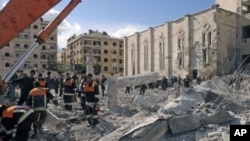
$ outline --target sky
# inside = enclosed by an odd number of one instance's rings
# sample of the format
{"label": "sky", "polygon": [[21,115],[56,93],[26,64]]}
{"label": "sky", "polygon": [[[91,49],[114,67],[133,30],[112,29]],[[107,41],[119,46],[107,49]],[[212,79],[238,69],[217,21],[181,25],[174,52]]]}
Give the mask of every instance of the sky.
{"label": "sky", "polygon": [[[82,0],[77,6],[60,25],[58,28],[58,48],[60,49],[66,46],[68,38],[74,34],[78,35],[84,33],[88,32],[89,29],[101,31],[106,31],[110,36],[120,38],[142,31],[150,27],[154,27],[162,24],[166,22],[175,20],[180,18],[187,14],[192,14],[211,7],[215,2],[215,0]],[[71,0],[63,0],[42,17],[46,20],[52,20],[67,4]],[[0,0],[0,4],[1,8],[10,0]]]}

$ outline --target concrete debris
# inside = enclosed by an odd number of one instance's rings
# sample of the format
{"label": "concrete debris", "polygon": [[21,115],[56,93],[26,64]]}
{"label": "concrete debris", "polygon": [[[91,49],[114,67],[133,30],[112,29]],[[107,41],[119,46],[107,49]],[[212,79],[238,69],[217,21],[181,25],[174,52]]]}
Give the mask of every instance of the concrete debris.
{"label": "concrete debris", "polygon": [[186,132],[191,131],[200,127],[201,125],[200,117],[199,117],[195,115],[189,115],[187,116],[182,116],[178,117],[178,116],[170,118],[169,120],[169,124],[170,128],[172,134],[177,134]]}
{"label": "concrete debris", "polygon": [[171,114],[179,116],[188,114],[190,111],[190,109],[192,109],[196,108],[201,105],[200,104],[204,103],[204,101],[200,94],[193,92],[189,91],[191,92],[184,94],[180,97],[176,99],[172,102],[166,105],[164,108],[160,109],[160,112],[167,114]]}
{"label": "concrete debris", "polygon": [[228,112],[224,111],[219,111],[213,114],[209,114],[208,116],[206,116],[204,120],[206,124],[218,124],[231,121],[232,118]]}
{"label": "concrete debris", "polygon": [[[122,87],[146,84],[156,80],[159,75],[154,73],[144,75],[110,79],[106,85],[108,97],[100,97],[99,103],[101,110],[98,114],[100,122],[97,126],[92,128],[88,127],[79,99],[73,104],[73,111],[65,111],[62,97],[57,97],[59,104],[57,107],[48,103],[49,112],[44,127],[44,133],[39,135],[39,139],[31,139],[28,141],[44,141],[48,140],[55,141],[126,141],[132,140],[137,141],[143,140],[148,141],[152,140],[157,141],[177,141],[181,140],[190,141],[229,141],[229,126],[236,124],[250,124],[250,100],[249,96],[250,92],[250,76],[246,74],[235,74],[221,78],[217,77],[203,82],[199,85],[193,83],[191,88],[181,88],[176,84],[164,91],[157,88],[152,89],[146,89],[145,95],[139,95],[139,88],[134,88],[130,94],[125,94],[125,88]],[[243,79],[239,79],[235,76],[239,76]],[[17,94],[18,96],[20,91],[18,88]]]}

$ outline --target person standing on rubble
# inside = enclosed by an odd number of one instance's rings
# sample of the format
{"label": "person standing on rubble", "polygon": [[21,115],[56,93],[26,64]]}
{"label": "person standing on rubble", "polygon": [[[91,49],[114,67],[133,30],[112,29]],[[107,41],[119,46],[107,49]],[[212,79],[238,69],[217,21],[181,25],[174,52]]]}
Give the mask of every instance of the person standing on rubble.
{"label": "person standing on rubble", "polygon": [[33,83],[35,80],[34,75],[35,77],[35,70],[31,70],[30,72],[30,76],[28,77],[26,76],[22,78],[11,81],[10,82],[10,83],[15,84],[19,83],[19,85],[20,83],[22,87],[21,88],[21,93],[18,103],[17,101],[17,105],[21,105],[25,102],[26,102],[28,95],[31,89],[33,89]]}
{"label": "person standing on rubble", "polygon": [[58,72],[59,74],[59,96],[61,97],[62,96],[63,86],[64,77],[62,72]]}
{"label": "person standing on rubble", "polygon": [[86,108],[85,101],[85,96],[83,86],[83,84],[87,81],[86,72],[85,70],[82,70],[80,73],[81,76],[80,81],[78,88],[78,96],[81,100],[81,106],[83,110],[84,112]]}
{"label": "person standing on rubble", "polygon": [[184,77],[183,84],[184,82],[184,87],[187,88],[191,87],[190,86],[190,81],[191,81],[188,75],[187,74],[185,79]]}
{"label": "person standing on rubble", "polygon": [[104,85],[107,80],[108,79],[104,76],[106,75],[102,75],[101,84],[102,94],[104,98],[105,94],[104,92],[105,90],[105,85]]}
{"label": "person standing on rubble", "polygon": [[47,77],[45,79],[46,82],[48,87],[48,91],[50,91],[50,89],[51,89],[53,84],[53,80],[51,78],[51,72],[49,70],[47,73]]}
{"label": "person standing on rubble", "polygon": [[31,107],[34,111],[35,113],[35,118],[33,124],[33,128],[34,132],[32,136],[32,138],[37,138],[38,131],[40,133],[43,133],[43,131],[42,127],[45,121],[47,113],[47,99],[48,99],[52,100],[55,105],[59,105],[58,104],[57,100],[54,100],[54,96],[45,88],[41,86],[39,81],[35,81],[34,83],[34,87],[29,93],[29,95],[27,101],[27,105]]}
{"label": "person standing on rubble", "polygon": [[34,112],[30,107],[26,106],[15,106],[1,105],[0,108],[0,117],[2,118],[1,123],[5,129],[5,133],[4,131],[0,133],[3,141],[11,141],[12,139],[15,141],[27,141],[29,136],[29,131],[31,130],[31,126],[32,122],[34,119]]}
{"label": "person standing on rubble", "polygon": [[92,77],[94,76],[90,73],[87,76],[87,80],[83,85],[83,89],[85,94],[86,102],[86,108],[85,112],[86,118],[88,122],[89,125],[87,126],[91,126],[93,127],[99,123],[98,119],[97,110],[97,106],[99,99],[98,97],[97,99],[97,95],[99,95],[99,91],[97,82],[94,81]]}
{"label": "person standing on rubble", "polygon": [[168,86],[168,78],[167,80],[166,76],[163,76],[161,83],[161,87],[163,91],[167,91],[166,90]]}
{"label": "person standing on rubble", "polygon": [[64,81],[63,80],[64,91],[63,96],[64,94],[63,101],[64,99],[65,109],[71,111],[72,111],[73,97],[75,96],[75,92],[74,90],[76,87],[75,82],[71,76],[70,77],[70,73],[66,73],[66,77]]}
{"label": "person standing on rubble", "polygon": [[[8,83],[8,87],[7,98],[8,98],[10,102],[14,102],[15,100],[15,86],[17,85],[10,83]],[[18,79],[18,75],[15,73],[10,80],[10,81],[14,81],[12,80]]]}
{"label": "person standing on rubble", "polygon": [[140,95],[144,95],[145,93],[145,91],[147,87],[145,84],[142,84],[140,87]]}
{"label": "person standing on rubble", "polygon": [[47,88],[47,84],[43,77],[43,76],[40,72],[38,75],[38,80],[37,81],[39,82],[39,86],[42,87]]}

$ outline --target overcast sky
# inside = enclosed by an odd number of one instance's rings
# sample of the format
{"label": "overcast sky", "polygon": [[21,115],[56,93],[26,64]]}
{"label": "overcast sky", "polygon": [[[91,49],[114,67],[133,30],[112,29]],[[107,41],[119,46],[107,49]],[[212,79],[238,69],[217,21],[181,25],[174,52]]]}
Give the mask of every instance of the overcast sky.
{"label": "overcast sky", "polygon": [[[164,23],[170,21],[180,18],[187,14],[192,14],[211,7],[215,2],[214,0],[82,0],[82,2],[74,9],[63,23],[59,26],[58,31],[58,44],[59,48],[66,47],[67,42],[66,42],[69,37],[74,34],[79,34],[87,32],[89,28],[90,29],[109,32],[108,33],[112,36],[121,38],[125,36],[130,35],[138,31],[139,32],[148,28],[149,27],[153,27]],[[46,14],[45,13],[44,19],[49,20],[53,19],[63,7],[67,5],[70,0],[63,0],[61,2]],[[0,5],[4,6],[9,0],[0,0]]]}

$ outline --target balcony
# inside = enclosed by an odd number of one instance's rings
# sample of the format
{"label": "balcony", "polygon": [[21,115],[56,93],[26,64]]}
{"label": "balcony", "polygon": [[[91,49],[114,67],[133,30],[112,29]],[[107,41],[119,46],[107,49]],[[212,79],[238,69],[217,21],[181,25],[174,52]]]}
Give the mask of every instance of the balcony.
{"label": "balcony", "polygon": [[243,5],[250,6],[250,0],[243,0],[242,3]]}

